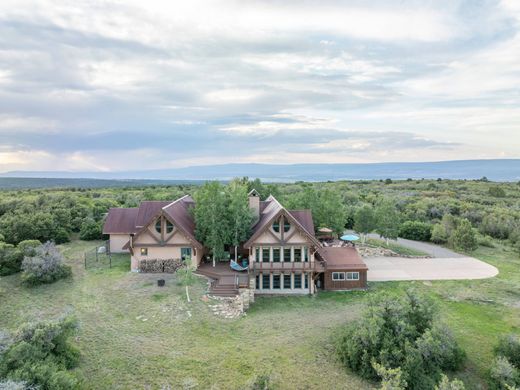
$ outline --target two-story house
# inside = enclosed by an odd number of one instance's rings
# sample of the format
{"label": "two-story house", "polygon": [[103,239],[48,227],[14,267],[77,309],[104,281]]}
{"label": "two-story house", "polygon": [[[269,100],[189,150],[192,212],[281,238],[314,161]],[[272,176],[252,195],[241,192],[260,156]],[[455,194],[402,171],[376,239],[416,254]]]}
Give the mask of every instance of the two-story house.
{"label": "two-story house", "polygon": [[249,269],[245,272],[238,272],[231,269],[228,262],[219,262],[215,268],[205,259],[209,251],[195,238],[195,225],[190,208],[195,206],[192,198],[188,195],[172,202],[150,201],[144,202],[137,208],[120,208],[110,209],[104,225],[104,234],[110,235],[109,245],[112,252],[131,252],[131,271],[140,271],[140,263],[146,259],[178,260],[190,256],[199,273],[211,279],[211,292],[216,295],[235,295],[240,287],[255,289],[255,294],[314,294],[318,289],[331,290],[346,290],[366,287],[367,268],[354,247],[325,247],[316,239],[311,210],[287,210],[271,195],[263,202],[254,189],[249,194],[249,205],[256,217],[250,238],[241,246],[239,253],[248,259]]}

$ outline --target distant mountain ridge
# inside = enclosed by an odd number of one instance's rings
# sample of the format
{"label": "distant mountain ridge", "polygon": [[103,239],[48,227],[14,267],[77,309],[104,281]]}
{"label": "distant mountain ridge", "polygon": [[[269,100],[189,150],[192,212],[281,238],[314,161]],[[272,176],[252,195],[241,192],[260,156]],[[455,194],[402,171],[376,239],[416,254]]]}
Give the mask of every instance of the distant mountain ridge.
{"label": "distant mountain ridge", "polygon": [[247,163],[195,166],[180,168],[138,171],[93,172],[47,171],[13,171],[0,174],[0,177],[19,178],[58,178],[122,180],[169,180],[188,181],[211,180],[227,180],[237,177],[247,176],[273,182],[357,180],[422,178],[429,179],[443,178],[448,179],[478,179],[484,176],[493,181],[520,181],[520,159],[490,159],[488,160],[467,160],[427,162],[367,163],[315,164],[265,164]]}

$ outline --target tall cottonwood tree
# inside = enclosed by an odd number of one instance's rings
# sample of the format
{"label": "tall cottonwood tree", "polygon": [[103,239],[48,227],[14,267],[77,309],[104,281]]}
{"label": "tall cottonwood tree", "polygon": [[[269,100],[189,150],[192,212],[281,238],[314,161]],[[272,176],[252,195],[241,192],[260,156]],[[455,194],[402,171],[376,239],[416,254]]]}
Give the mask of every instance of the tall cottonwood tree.
{"label": "tall cottonwood tree", "polygon": [[241,242],[244,242],[249,236],[254,215],[248,204],[248,186],[239,180],[233,180],[228,187],[228,199],[229,197],[228,213],[230,236],[231,243],[235,249],[235,263],[237,260],[237,249]]}
{"label": "tall cottonwood tree", "polygon": [[375,218],[377,225],[376,230],[378,234],[386,240],[387,244],[389,239],[397,239],[399,231],[400,223],[400,216],[397,210],[394,202],[390,200],[383,200],[376,206],[375,213]]}
{"label": "tall cottonwood tree", "polygon": [[376,223],[374,210],[372,206],[366,203],[365,205],[357,209],[354,216],[354,230],[358,233],[362,234],[363,238],[363,242],[365,242],[367,234],[372,232],[376,227]]}
{"label": "tall cottonwood tree", "polygon": [[216,260],[223,257],[225,245],[229,242],[230,232],[229,226],[228,201],[228,196],[224,186],[220,183],[216,181],[206,182],[194,195],[196,205],[194,209],[194,217],[196,224],[196,238],[211,250],[213,265],[214,267]]}

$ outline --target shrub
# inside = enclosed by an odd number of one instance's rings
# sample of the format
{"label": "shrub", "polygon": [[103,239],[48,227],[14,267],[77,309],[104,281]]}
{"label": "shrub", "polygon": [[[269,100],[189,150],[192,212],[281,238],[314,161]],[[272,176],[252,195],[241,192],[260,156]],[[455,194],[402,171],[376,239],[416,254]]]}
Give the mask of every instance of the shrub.
{"label": "shrub", "polygon": [[22,263],[22,268],[23,272],[22,277],[23,282],[28,285],[35,285],[47,283],[52,283],[57,280],[71,276],[71,268],[67,265],[63,264],[63,257],[53,242],[48,242],[36,248],[35,249],[35,256],[26,256]]}
{"label": "shrub", "polygon": [[453,233],[451,237],[452,244],[456,249],[460,249],[466,251],[472,251],[478,248],[478,244],[476,234],[469,221],[465,219],[462,219]]}
{"label": "shrub", "polygon": [[518,369],[520,369],[520,338],[515,335],[511,334],[501,338],[495,348],[495,354],[503,356],[507,358],[511,364],[515,366]]}
{"label": "shrub", "polygon": [[401,367],[403,380],[407,388],[420,389],[432,389],[441,376],[443,370],[458,370],[464,358],[464,353],[457,344],[448,329],[435,323],[436,310],[431,300],[408,290],[405,296],[378,295],[370,300],[362,319],[348,325],[343,329],[335,348],[341,362],[365,379],[377,379],[378,373],[374,367],[381,365],[387,369],[394,369]]}
{"label": "shrub", "polygon": [[504,189],[501,187],[497,186],[493,186],[488,189],[488,191],[489,195],[495,197],[502,198],[506,197],[506,193]]}
{"label": "shrub", "polygon": [[442,244],[447,243],[448,239],[448,235],[445,226],[442,224],[437,224],[433,226],[433,227],[431,235],[431,241],[435,243]]}
{"label": "shrub", "polygon": [[4,276],[12,274],[20,271],[23,258],[23,253],[12,245],[0,242],[0,276]]}
{"label": "shrub", "polygon": [[96,240],[102,238],[102,228],[101,223],[97,222],[92,219],[86,219],[82,224],[80,230],[79,238],[82,240]]}
{"label": "shrub", "polygon": [[492,364],[490,371],[490,388],[498,390],[508,390],[517,386],[520,386],[520,375],[517,369],[511,364],[507,358],[502,356],[498,356]]}
{"label": "shrub", "polygon": [[23,256],[34,256],[36,253],[36,248],[43,244],[38,240],[25,240],[18,243],[17,248],[22,252]]}
{"label": "shrub", "polygon": [[412,240],[421,241],[429,241],[431,237],[432,233],[432,226],[428,223],[421,222],[417,221],[405,221],[401,226],[399,232],[400,237]]}
{"label": "shrub", "polygon": [[435,386],[435,390],[465,390],[465,387],[462,381],[455,379],[451,382],[447,376],[443,374],[440,382]]}
{"label": "shrub", "polygon": [[68,371],[77,365],[79,357],[79,351],[69,343],[69,339],[77,327],[77,321],[71,316],[54,321],[45,321],[34,324],[23,325],[15,334],[12,342],[0,357],[0,377],[15,381],[23,381],[36,386],[42,390],[53,389],[76,389],[79,385],[78,378],[72,373]]}
{"label": "shrub", "polygon": [[477,244],[485,247],[494,248],[495,246],[495,245],[492,238],[486,235],[477,234]]}

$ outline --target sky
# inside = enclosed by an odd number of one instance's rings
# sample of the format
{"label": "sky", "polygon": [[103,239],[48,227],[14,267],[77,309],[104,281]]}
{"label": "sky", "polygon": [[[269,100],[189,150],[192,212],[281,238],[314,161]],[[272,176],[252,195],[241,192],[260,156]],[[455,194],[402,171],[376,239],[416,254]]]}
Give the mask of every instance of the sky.
{"label": "sky", "polygon": [[463,159],[520,158],[520,0],[314,1],[136,1],[49,1],[1,0],[0,5],[0,172],[15,170],[112,171],[157,169],[223,163],[326,163],[459,160]]}

